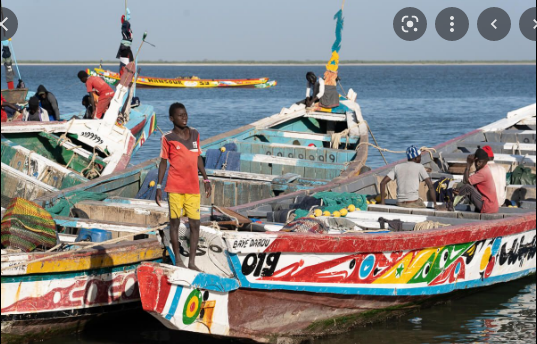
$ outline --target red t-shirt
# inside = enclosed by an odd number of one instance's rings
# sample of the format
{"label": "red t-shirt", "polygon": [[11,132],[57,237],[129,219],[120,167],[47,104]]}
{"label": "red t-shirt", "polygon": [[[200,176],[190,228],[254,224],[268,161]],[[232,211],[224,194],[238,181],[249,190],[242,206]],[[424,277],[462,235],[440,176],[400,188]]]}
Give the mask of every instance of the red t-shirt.
{"label": "red t-shirt", "polygon": [[198,159],[201,154],[200,143],[200,137],[197,130],[190,128],[190,138],[184,142],[176,133],[170,132],[164,135],[162,142],[161,158],[168,160],[170,165],[168,175],[167,184],[165,190],[167,193],[186,194],[191,194],[195,195],[200,194],[198,171]]}
{"label": "red t-shirt", "polygon": [[491,214],[499,212],[499,206],[497,194],[496,187],[490,167],[487,165],[482,169],[478,171],[470,177],[469,181],[471,185],[475,186],[481,195],[482,195],[484,204],[481,213],[486,213]]}
{"label": "red t-shirt", "polygon": [[92,76],[87,79],[87,80],[86,84],[88,93],[95,92],[96,92],[99,97],[102,97],[113,96],[114,92],[110,86],[102,79],[100,77]]}
{"label": "red t-shirt", "polygon": [[[1,112],[1,122],[7,122],[8,120],[7,114],[2,107]],[[2,95],[1,97],[0,95],[1,99],[1,105],[3,105],[3,103],[5,100]]]}

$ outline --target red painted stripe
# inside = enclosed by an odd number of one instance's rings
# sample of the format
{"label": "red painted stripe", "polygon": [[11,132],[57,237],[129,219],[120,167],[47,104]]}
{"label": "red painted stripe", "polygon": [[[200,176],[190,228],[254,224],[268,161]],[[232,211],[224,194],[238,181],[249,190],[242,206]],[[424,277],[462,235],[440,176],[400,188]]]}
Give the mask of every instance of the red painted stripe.
{"label": "red painted stripe", "polygon": [[143,264],[138,268],[137,273],[140,290],[140,294],[143,308],[145,311],[162,313],[166,304],[171,289],[171,285],[168,281],[161,268],[154,264]]}
{"label": "red painted stripe", "polygon": [[264,252],[299,253],[313,253],[317,254],[338,253],[373,253],[410,251],[428,248],[432,248],[473,242],[527,232],[536,228],[536,214],[531,214],[524,216],[493,221],[487,221],[451,227],[445,229],[420,232],[413,232],[386,234],[326,235],[278,233],[278,239]]}
{"label": "red painted stripe", "polygon": [[146,124],[147,120],[147,118],[143,118],[145,119],[137,125],[131,129],[131,133],[135,136],[142,130],[143,130]]}

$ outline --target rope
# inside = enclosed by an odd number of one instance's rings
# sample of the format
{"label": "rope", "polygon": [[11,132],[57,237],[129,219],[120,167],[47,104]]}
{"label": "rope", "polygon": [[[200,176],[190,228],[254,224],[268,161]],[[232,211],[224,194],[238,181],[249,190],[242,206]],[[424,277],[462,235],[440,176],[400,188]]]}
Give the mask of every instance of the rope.
{"label": "rope", "polygon": [[426,222],[417,223],[414,228],[414,231],[422,231],[436,229],[453,226],[449,224],[443,224],[439,222],[429,221],[424,221]]}
{"label": "rope", "polygon": [[4,267],[1,270],[2,272],[8,270],[15,269],[22,266],[26,266],[31,263],[35,263],[53,259],[58,258],[63,256],[72,255],[75,253],[95,247],[115,244],[120,242],[129,240],[133,240],[134,236],[148,234],[155,231],[159,231],[168,227],[168,225],[164,225],[159,227],[149,229],[141,232],[129,234],[129,235],[103,242],[91,244],[82,248],[70,251],[59,253],[33,260],[30,260],[26,262],[22,262],[18,264]]}
{"label": "rope", "polygon": [[[368,130],[374,141],[377,146],[379,146],[378,142],[375,137],[370,127],[368,122],[366,120],[365,124],[366,123]],[[388,165],[388,162],[382,151],[380,151],[380,153],[386,165]]]}
{"label": "rope", "polygon": [[[377,149],[382,152],[385,152],[395,154],[406,154],[406,151],[395,151],[383,148],[373,144],[366,142],[362,143],[360,143],[357,148],[363,145],[367,145]],[[434,153],[438,152],[433,148],[423,147],[419,149],[424,152],[428,152],[431,156],[431,158],[434,158],[433,152]]]}
{"label": "rope", "polygon": [[91,160],[87,167],[80,172],[83,176],[85,171],[88,171],[86,178],[91,180],[97,178],[101,176],[101,174],[97,168],[94,166],[96,166],[95,161],[97,156],[96,151],[96,147],[94,147],[93,150],[93,155]]}
{"label": "rope", "polygon": [[60,136],[57,142],[60,146],[63,146],[63,142],[67,142],[71,143],[71,140],[67,138],[67,135],[70,130],[75,122],[74,118],[69,122],[69,126],[65,133]]}
{"label": "rope", "polygon": [[335,133],[332,135],[331,146],[332,149],[339,149],[340,143],[341,145],[341,141],[344,137],[347,139],[345,149],[349,148],[348,147],[350,135],[350,129],[347,129],[340,133]]}
{"label": "rope", "polygon": [[22,80],[22,77],[19,69],[18,62],[16,57],[15,52],[12,41],[10,38],[9,43],[11,50],[11,52],[13,56],[13,60],[15,61],[15,66],[17,70],[17,75],[18,73],[19,80]]}

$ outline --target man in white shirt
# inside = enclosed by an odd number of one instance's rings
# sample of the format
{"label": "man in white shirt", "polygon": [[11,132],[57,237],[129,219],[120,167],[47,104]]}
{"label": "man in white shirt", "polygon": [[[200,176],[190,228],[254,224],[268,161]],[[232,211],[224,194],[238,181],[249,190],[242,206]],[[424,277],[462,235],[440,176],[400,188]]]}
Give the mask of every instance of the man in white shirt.
{"label": "man in white shirt", "polygon": [[506,202],[507,190],[507,172],[504,167],[494,162],[495,156],[492,147],[488,146],[481,148],[488,154],[489,158],[489,162],[488,164],[491,170],[494,181],[496,188],[498,199],[498,203],[501,208]]}

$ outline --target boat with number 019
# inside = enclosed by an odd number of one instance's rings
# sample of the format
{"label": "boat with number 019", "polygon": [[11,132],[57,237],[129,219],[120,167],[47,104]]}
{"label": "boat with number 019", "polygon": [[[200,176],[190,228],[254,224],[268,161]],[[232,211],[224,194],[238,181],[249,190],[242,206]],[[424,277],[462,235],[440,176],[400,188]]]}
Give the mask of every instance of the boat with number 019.
{"label": "boat with number 019", "polygon": [[[509,185],[506,191],[509,202],[496,214],[480,214],[468,205],[459,205],[452,211],[436,210],[430,202],[427,209],[408,209],[395,206],[392,199],[385,205],[374,205],[381,179],[396,165],[395,164],[311,190],[232,208],[235,212],[260,222],[231,231],[202,227],[197,264],[201,272],[161,264],[145,263],[138,268],[138,277],[143,308],[170,329],[227,337],[248,339],[263,343],[300,343],[311,338],[346,332],[351,328],[407,313],[490,286],[534,275],[536,271],[536,242],[535,185]],[[459,165],[478,146],[491,145],[496,151],[496,163],[535,172],[535,105],[512,112],[502,120],[436,147],[436,152],[424,153],[422,163],[431,170],[431,176],[435,181],[449,182],[448,189],[463,176]],[[274,223],[269,220],[275,211],[299,209],[306,198],[321,192],[348,193],[363,197],[362,211],[349,211],[344,219],[334,215],[299,219],[290,223]],[[188,253],[175,257],[171,249],[169,232],[165,231],[165,244],[173,260],[180,259],[186,264]],[[189,229],[182,225],[179,238],[182,247],[188,247]],[[420,193],[424,200],[427,196],[424,188]],[[519,142],[513,149],[513,139]]]}

